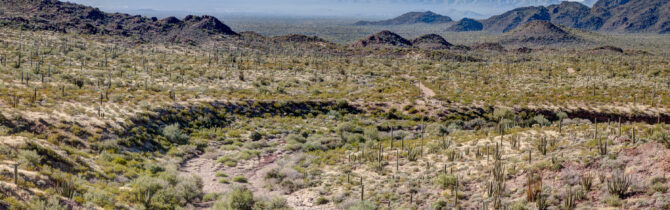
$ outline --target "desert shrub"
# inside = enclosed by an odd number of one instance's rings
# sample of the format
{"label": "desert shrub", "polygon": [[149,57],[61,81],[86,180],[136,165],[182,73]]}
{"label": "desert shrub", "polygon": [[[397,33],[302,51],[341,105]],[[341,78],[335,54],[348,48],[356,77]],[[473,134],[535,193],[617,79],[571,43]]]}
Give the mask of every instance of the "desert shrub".
{"label": "desert shrub", "polygon": [[[60,210],[64,210],[68,209],[67,205],[63,204],[63,205],[60,204],[60,200],[56,197],[51,195],[48,199],[44,200],[36,196],[33,196],[28,203],[29,210],[30,209],[39,209]],[[18,206],[14,206],[18,208],[19,210]],[[12,209],[14,208],[9,208]]]}
{"label": "desert shrub", "polygon": [[303,145],[303,150],[306,151],[311,151],[324,150],[324,148],[321,144],[321,142],[317,141],[312,141]]}
{"label": "desert shrub", "polygon": [[286,138],[286,144],[285,148],[288,150],[296,151],[302,149],[302,144],[306,142],[306,140],[304,137],[294,134],[289,134]]}
{"label": "desert shrub", "polygon": [[219,199],[220,198],[220,194],[218,193],[208,193],[204,195],[203,196],[202,201],[205,202],[214,201]]}
{"label": "desert shrub", "polygon": [[433,202],[432,209],[438,210],[442,210],[447,208],[447,202],[443,200],[439,200],[434,203]]}
{"label": "desert shrub", "polygon": [[149,208],[152,209],[171,209],[175,207],[173,206],[180,206],[183,204],[180,201],[174,188],[163,188],[158,190],[151,196]]}
{"label": "desert shrub", "polygon": [[537,124],[541,126],[547,126],[551,124],[544,116],[545,115],[535,115],[537,116],[533,117],[533,121]]}
{"label": "desert shrub", "polygon": [[217,162],[222,163],[226,166],[231,167],[235,167],[237,164],[237,162],[233,157],[229,156],[223,156],[218,159],[217,158]]}
{"label": "desert shrub", "polygon": [[19,163],[24,166],[29,167],[38,167],[42,159],[42,158],[36,151],[30,150],[20,150],[18,155],[19,157]]}
{"label": "desert shrub", "polygon": [[315,202],[316,205],[323,205],[328,203],[330,201],[326,198],[321,196],[322,197],[318,197]]}
{"label": "desert shrub", "polygon": [[608,206],[617,207],[621,206],[622,205],[622,201],[619,196],[613,195],[609,195],[611,196],[606,197],[604,201]]}
{"label": "desert shrub", "polygon": [[148,176],[140,176],[131,183],[132,188],[131,192],[133,201],[139,202],[144,204],[148,207],[151,207],[151,202],[153,195],[157,193],[160,190],[164,188],[168,185],[166,181]]}
{"label": "desert shrub", "polygon": [[191,202],[195,201],[202,196],[203,192],[202,190],[203,186],[203,182],[201,178],[197,176],[193,175],[192,176],[180,177],[180,181],[175,187],[176,195],[183,199],[187,202]]}
{"label": "desert shrub", "polygon": [[225,172],[221,171],[219,171],[215,173],[215,176],[218,177],[228,177],[228,176]]}
{"label": "desert shrub", "polygon": [[324,149],[334,149],[339,147],[342,146],[343,142],[340,139],[332,137],[322,137],[320,140],[322,146],[323,144]]}
{"label": "desert shrub", "polygon": [[482,128],[487,124],[486,120],[483,118],[477,118],[464,122],[462,128],[468,130],[470,130]]}
{"label": "desert shrub", "polygon": [[[243,187],[238,187],[234,189],[233,190],[233,191],[229,193],[226,199],[225,205],[226,209],[247,210],[251,210],[253,207],[255,202],[251,191]],[[220,209],[216,207],[215,205],[215,209]]]}
{"label": "desert shrub", "polygon": [[346,208],[348,210],[373,210],[377,209],[375,204],[369,201],[357,201],[355,202]]}
{"label": "desert shrub", "polygon": [[299,189],[299,187],[292,181],[288,179],[281,181],[280,185],[282,188],[283,192],[287,193],[288,194],[292,193]]}
{"label": "desert shrub", "polygon": [[441,174],[434,180],[434,183],[439,186],[443,189],[449,189],[454,186],[458,184],[457,176]]}
{"label": "desert shrub", "polygon": [[289,209],[288,203],[287,202],[285,198],[277,196],[278,197],[274,197],[268,201],[267,209],[279,210],[280,209]]}
{"label": "desert shrub", "polygon": [[357,143],[355,142],[363,143],[367,140],[366,139],[363,135],[359,134],[352,134],[354,135],[349,135],[347,138],[347,142],[350,143]]}
{"label": "desert shrub", "polygon": [[293,134],[289,134],[286,138],[286,142],[289,143],[297,143],[302,144],[306,142],[306,141],[305,137],[299,135]]}
{"label": "desert shrub", "polygon": [[241,183],[245,183],[247,182],[247,178],[245,176],[241,175],[238,175],[234,177],[233,176],[232,181]]}
{"label": "desert shrub", "polygon": [[184,144],[188,142],[189,138],[189,136],[183,133],[180,128],[179,126],[180,125],[175,123],[167,126],[163,128],[162,133],[167,139],[169,141],[173,143],[182,144]]}
{"label": "desert shrub", "polygon": [[151,163],[149,164],[145,164],[144,167],[149,173],[153,174],[157,174],[161,172],[165,171],[165,169],[159,165],[157,164]]}
{"label": "desert shrub", "polygon": [[668,188],[665,184],[661,183],[656,183],[651,186],[652,188],[655,192],[666,193],[668,189]]}
{"label": "desert shrub", "polygon": [[379,133],[377,127],[372,126],[364,129],[364,134],[367,139],[374,140],[376,141],[379,140]]}
{"label": "desert shrub", "polygon": [[11,129],[7,127],[3,126],[0,125],[0,136],[6,136],[10,133]]}
{"label": "desert shrub", "polygon": [[661,132],[654,132],[654,133],[651,138],[655,140],[659,143],[663,144],[667,149],[670,149],[670,134]]}
{"label": "desert shrub", "polygon": [[354,124],[349,122],[345,123],[343,123],[337,126],[336,130],[339,135],[343,135],[345,132],[348,133],[363,133],[363,129],[362,129]]}
{"label": "desert shrub", "polygon": [[258,132],[256,131],[252,131],[249,135],[249,139],[253,141],[257,141],[262,139],[262,135]]}
{"label": "desert shrub", "polygon": [[460,122],[453,122],[449,124],[448,125],[446,128],[447,133],[453,133],[462,129],[462,127],[463,126],[459,125],[463,123],[459,121]]}
{"label": "desert shrub", "polygon": [[419,156],[421,153],[420,148],[409,148],[407,152],[407,159],[410,161],[414,161],[418,160]]}
{"label": "desert shrub", "polygon": [[83,196],[86,201],[91,202],[99,206],[104,207],[114,207],[115,203],[114,196],[111,194],[103,190],[90,187]]}

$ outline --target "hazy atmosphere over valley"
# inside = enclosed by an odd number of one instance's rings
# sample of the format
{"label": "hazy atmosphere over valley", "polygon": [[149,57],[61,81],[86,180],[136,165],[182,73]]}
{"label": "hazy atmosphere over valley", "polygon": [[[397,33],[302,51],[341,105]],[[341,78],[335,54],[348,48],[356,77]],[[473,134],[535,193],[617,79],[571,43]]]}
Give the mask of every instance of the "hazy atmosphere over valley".
{"label": "hazy atmosphere over valley", "polygon": [[114,0],[0,0],[0,209],[107,209],[322,210],[461,209],[567,210],[580,209],[670,209],[670,0],[277,0]]}

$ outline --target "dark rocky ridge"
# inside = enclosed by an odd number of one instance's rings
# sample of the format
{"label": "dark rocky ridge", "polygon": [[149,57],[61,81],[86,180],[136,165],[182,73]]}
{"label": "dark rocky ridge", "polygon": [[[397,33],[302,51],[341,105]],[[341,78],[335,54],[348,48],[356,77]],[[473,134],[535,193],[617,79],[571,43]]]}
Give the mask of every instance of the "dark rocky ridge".
{"label": "dark rocky ridge", "polygon": [[514,29],[518,26],[526,23],[538,20],[544,20],[548,21],[552,19],[547,8],[540,6],[538,7],[524,7],[515,9],[504,13],[500,15],[493,16],[487,19],[482,21],[485,30],[499,32],[506,32]]}
{"label": "dark rocky ridge", "polygon": [[354,47],[359,47],[380,46],[388,46],[407,47],[412,46],[411,42],[395,33],[385,30],[380,32],[379,32],[369,36],[353,44]]}
{"label": "dark rocky ridge", "polygon": [[503,35],[502,43],[527,44],[547,44],[566,43],[579,41],[579,38],[567,31],[562,29],[548,21],[533,21],[528,23],[524,24],[509,32]]}
{"label": "dark rocky ridge", "polygon": [[435,34],[428,34],[419,37],[411,41],[412,45],[421,49],[428,49],[435,50],[450,49],[453,45],[445,40],[442,36]]}
{"label": "dark rocky ridge", "polygon": [[560,4],[548,6],[547,8],[550,14],[552,23],[574,28],[589,28],[592,24],[585,23],[584,20],[590,13],[590,8],[580,3],[575,2],[571,2],[565,1]]}
{"label": "dark rocky ridge", "polygon": [[546,7],[542,6],[536,7],[522,7],[507,12],[481,21],[484,25],[484,30],[496,32],[505,32],[510,31],[522,24],[537,20],[542,20],[551,21],[552,23],[574,28],[593,30],[634,33],[642,32],[647,33],[670,33],[670,1],[666,0],[599,0],[591,9],[581,3],[565,1],[559,4]]}
{"label": "dark rocky ridge", "polygon": [[412,24],[420,23],[433,24],[453,22],[450,17],[437,14],[430,11],[425,12],[412,12],[406,13],[402,15],[392,19],[379,21],[360,21],[355,23],[354,25],[391,25]]}
{"label": "dark rocky ridge", "polygon": [[480,22],[476,20],[468,18],[463,18],[455,24],[451,26],[446,30],[449,31],[460,32],[469,31],[479,31],[483,30],[483,24]]}
{"label": "dark rocky ridge", "polygon": [[235,36],[239,35],[216,18],[211,16],[187,16],[182,20],[172,17],[159,20],[155,18],[148,18],[137,15],[133,16],[127,14],[103,12],[96,8],[54,0],[4,0],[0,2],[3,12],[0,16],[0,25],[4,26],[19,27],[32,30],[47,30],[63,32],[73,32],[87,34],[117,35],[135,38],[139,41],[146,42],[170,42],[196,44],[207,40],[223,38],[227,36]]}

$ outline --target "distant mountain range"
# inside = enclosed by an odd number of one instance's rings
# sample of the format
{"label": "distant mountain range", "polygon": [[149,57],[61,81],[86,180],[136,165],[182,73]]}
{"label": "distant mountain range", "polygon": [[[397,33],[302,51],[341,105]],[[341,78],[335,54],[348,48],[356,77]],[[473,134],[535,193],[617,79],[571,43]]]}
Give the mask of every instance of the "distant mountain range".
{"label": "distant mountain range", "polygon": [[452,22],[452,19],[450,17],[437,14],[430,11],[425,12],[412,12],[406,13],[402,15],[392,19],[380,21],[360,21],[355,23],[355,25],[393,25],[408,24],[425,23],[430,24],[445,23]]}
{"label": "distant mountain range", "polygon": [[521,24],[537,20],[543,20],[573,28],[603,31],[625,32],[632,33],[642,32],[659,33],[670,33],[670,0],[600,0],[591,8],[576,2],[563,2],[557,5],[519,8],[489,18],[481,21],[484,26],[484,30],[498,32],[504,32],[512,30]]}
{"label": "distant mountain range", "polygon": [[[591,8],[579,2],[565,1],[547,6],[533,6],[517,8],[482,20],[463,19],[446,30],[453,31],[472,31],[483,30],[501,33],[513,30],[522,24],[537,21],[548,21],[552,23],[573,28],[592,30],[634,33],[640,32],[653,33],[670,33],[670,0],[599,0]],[[410,24],[421,22],[423,16],[437,15],[431,12],[422,13],[418,12],[412,12],[390,20],[371,22],[359,22],[358,25],[364,25],[373,24],[377,25]],[[509,3],[509,1],[495,1],[501,3]],[[442,22],[448,22],[446,16]]]}

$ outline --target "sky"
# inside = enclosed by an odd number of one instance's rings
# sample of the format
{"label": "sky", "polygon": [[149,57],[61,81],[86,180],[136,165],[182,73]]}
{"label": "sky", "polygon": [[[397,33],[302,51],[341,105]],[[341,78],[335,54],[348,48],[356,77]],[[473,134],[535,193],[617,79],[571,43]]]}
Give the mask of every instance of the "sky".
{"label": "sky", "polygon": [[[122,12],[152,16],[163,16],[167,15],[182,16],[188,14],[204,14],[230,16],[285,16],[332,17],[385,18],[397,16],[406,12],[415,11],[431,11],[457,18],[467,17],[480,18],[501,13],[512,8],[523,6],[545,5],[558,3],[562,0],[66,0],[72,2],[97,7],[103,10],[113,12]],[[575,1],[588,1],[587,5],[595,0],[571,0]]]}

